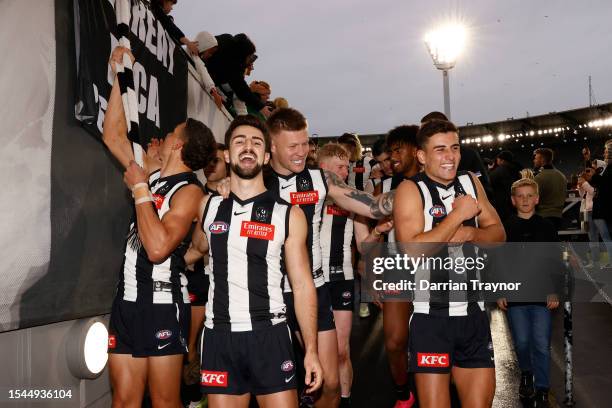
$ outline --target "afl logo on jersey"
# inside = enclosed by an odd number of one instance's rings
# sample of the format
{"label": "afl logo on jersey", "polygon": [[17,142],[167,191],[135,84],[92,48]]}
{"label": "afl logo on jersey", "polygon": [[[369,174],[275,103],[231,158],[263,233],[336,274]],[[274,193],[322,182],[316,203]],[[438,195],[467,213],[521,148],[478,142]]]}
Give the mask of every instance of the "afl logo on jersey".
{"label": "afl logo on jersey", "polygon": [[172,332],[171,331],[166,329],[167,330],[162,330],[158,331],[155,335],[156,338],[162,340],[170,338],[172,336]]}
{"label": "afl logo on jersey", "polygon": [[440,205],[434,205],[429,211],[430,215],[435,218],[439,218],[443,217],[447,215],[445,206]]}
{"label": "afl logo on jersey", "polygon": [[228,224],[222,221],[217,221],[212,223],[209,227],[209,231],[213,234],[221,234],[227,232],[229,228]]}
{"label": "afl logo on jersey", "polygon": [[345,299],[349,299],[353,296],[352,295],[350,291],[346,291],[342,293],[342,297]]}

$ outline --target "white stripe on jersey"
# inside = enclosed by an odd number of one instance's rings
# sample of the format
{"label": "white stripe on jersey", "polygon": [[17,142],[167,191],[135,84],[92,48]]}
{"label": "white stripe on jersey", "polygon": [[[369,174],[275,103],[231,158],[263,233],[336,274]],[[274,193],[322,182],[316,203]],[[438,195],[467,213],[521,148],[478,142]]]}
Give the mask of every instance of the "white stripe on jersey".
{"label": "white stripe on jersey", "polygon": [[[322,213],[327,193],[327,188],[320,169],[308,169],[313,185],[313,191],[318,191],[318,200],[315,205],[314,214],[311,221],[312,225],[312,246],[310,249],[312,256],[312,273],[322,269],[322,252],[320,238],[320,228],[322,220]],[[297,193],[296,181],[298,174],[294,174],[291,178],[287,179],[278,176],[279,186],[279,197],[288,203],[293,204],[291,198],[291,193]],[[325,285],[325,276],[322,274],[314,279],[315,287],[319,287]],[[286,278],[284,292],[291,292],[290,282]]]}
{"label": "white stripe on jersey", "polygon": [[[433,227],[434,218],[430,211],[433,206],[433,201],[429,190],[425,182],[419,180],[417,185],[421,191],[423,199],[424,228],[424,232],[430,231]],[[423,291],[415,290],[414,313],[430,314],[430,291]],[[440,198],[445,208],[446,214],[450,214],[455,197],[455,187],[445,189],[437,185],[436,187]],[[467,316],[468,306],[467,298],[466,301],[448,301],[448,316]],[[458,176],[458,179],[466,193],[472,197],[477,198],[470,176],[466,174]],[[416,272],[415,277],[416,281],[425,280],[430,281],[431,275],[430,271],[422,268]],[[462,247],[448,247],[449,256],[454,257],[463,257],[463,252]],[[484,302],[478,302],[480,309],[484,311]],[[459,292],[452,292],[456,297]],[[478,281],[481,277],[478,273]],[[478,222],[476,217],[476,226]]]}
{"label": "white stripe on jersey", "polygon": [[[250,295],[248,267],[250,262],[247,250],[249,238],[241,236],[241,228],[243,221],[250,221],[254,202],[242,205],[235,200],[232,204],[232,212],[227,241],[227,261],[228,305],[231,331],[253,331],[250,309]],[[276,203],[273,208],[271,224],[275,227],[273,239],[268,242],[267,251],[265,256],[267,267],[267,292],[270,304],[268,312],[274,316],[269,320],[273,325],[284,322],[286,309],[282,293],[281,284],[284,275],[281,268],[281,255],[286,237],[286,217],[290,207]],[[214,261],[214,255],[209,244],[209,264],[210,282],[206,312],[205,326],[210,329],[214,328],[215,281],[219,278],[215,276]],[[210,245],[211,239],[210,226],[214,221],[223,198],[219,196],[211,197],[203,226]]]}
{"label": "white stripe on jersey", "polygon": [[[354,279],[354,273],[352,263],[352,253],[351,246],[353,234],[353,219],[354,215],[351,213],[347,216],[342,235],[333,235],[333,227],[334,215],[327,210],[331,207],[329,202],[324,208],[321,227],[321,232],[322,264],[325,280],[325,282],[330,282],[330,270],[335,269],[337,273],[341,272],[343,275],[343,280],[350,280]],[[331,259],[330,255],[332,250],[332,246],[335,248],[342,248],[342,258],[343,262],[341,267],[332,268],[330,264]],[[334,209],[337,207],[333,206],[330,208]]]}

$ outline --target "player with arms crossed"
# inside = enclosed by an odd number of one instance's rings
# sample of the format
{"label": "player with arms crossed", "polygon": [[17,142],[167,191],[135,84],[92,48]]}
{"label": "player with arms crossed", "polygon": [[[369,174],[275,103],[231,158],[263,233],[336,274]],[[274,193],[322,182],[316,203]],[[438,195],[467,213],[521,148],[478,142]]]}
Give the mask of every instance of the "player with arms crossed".
{"label": "player with arms crossed", "polygon": [[[397,190],[394,218],[397,241],[403,243],[477,243],[500,242],[505,240],[505,233],[495,209],[491,206],[478,179],[470,173],[458,173],[457,169],[460,159],[460,147],[457,129],[450,121],[433,120],[424,124],[417,134],[417,156],[425,170],[408,181],[403,182]],[[450,407],[449,383],[451,375],[457,387],[462,406],[479,408],[492,406],[495,387],[495,376],[492,344],[488,318],[482,302],[477,301],[478,293],[446,293],[445,297],[428,292],[429,301],[424,301],[417,297],[414,302],[414,312],[410,325],[409,349],[411,356],[410,368],[415,375],[420,407]],[[445,270],[446,278],[461,276],[452,270]],[[467,279],[479,279],[475,273]],[[459,296],[463,301],[450,301]],[[433,280],[436,271],[430,271]],[[463,253],[468,251],[463,244]]]}

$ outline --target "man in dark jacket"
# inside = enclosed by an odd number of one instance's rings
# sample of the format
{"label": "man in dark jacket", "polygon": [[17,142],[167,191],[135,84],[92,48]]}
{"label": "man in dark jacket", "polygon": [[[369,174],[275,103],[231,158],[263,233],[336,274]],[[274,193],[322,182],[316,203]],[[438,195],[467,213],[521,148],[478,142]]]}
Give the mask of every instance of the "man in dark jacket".
{"label": "man in dark jacket", "polygon": [[496,158],[496,168],[491,172],[490,177],[491,184],[493,191],[492,201],[504,225],[508,218],[515,213],[511,199],[511,189],[512,183],[520,178],[520,167],[515,163],[513,154],[509,151],[501,151]]}
{"label": "man in dark jacket", "polygon": [[604,159],[607,165],[601,174],[593,174],[591,181],[591,185],[597,190],[593,202],[593,222],[598,233],[601,237],[606,247],[608,254],[608,262],[601,268],[610,268],[612,260],[612,242],[610,236],[610,230],[612,227],[612,168],[610,164],[612,161],[612,139],[605,142]]}
{"label": "man in dark jacket", "polygon": [[222,34],[216,36],[218,44],[218,50],[207,62],[207,68],[216,85],[223,90],[227,90],[227,86],[229,86],[238,99],[242,100],[250,110],[261,112],[265,117],[269,116],[270,110],[265,105],[257,93],[252,92],[245,80],[245,72],[248,66],[253,62],[255,58],[256,47],[246,34],[242,33],[233,36],[230,34]]}

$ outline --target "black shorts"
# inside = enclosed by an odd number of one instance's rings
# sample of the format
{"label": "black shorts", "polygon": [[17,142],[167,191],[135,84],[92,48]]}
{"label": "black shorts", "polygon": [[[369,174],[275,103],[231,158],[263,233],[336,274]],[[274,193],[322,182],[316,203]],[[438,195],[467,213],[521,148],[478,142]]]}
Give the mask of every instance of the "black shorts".
{"label": "black shorts", "polygon": [[190,321],[190,309],[188,304],[181,303],[165,304],[141,304],[116,298],[113,303],[109,326],[108,352],[118,354],[130,354],[134,357],[144,357],[183,354],[187,352],[186,338],[188,334]]}
{"label": "black shorts", "polygon": [[409,332],[410,370],[415,373],[437,373],[441,374],[450,373],[452,366],[467,368],[494,368],[494,354],[488,316],[485,311],[479,311],[466,316],[435,316],[419,313],[414,313],[411,318]]}
{"label": "black shorts", "polygon": [[186,276],[188,281],[187,290],[188,288],[190,302],[192,306],[205,306],[207,301],[208,293],[210,282],[209,276],[202,272],[204,271],[199,272],[193,271],[186,271]]}
{"label": "black shorts", "polygon": [[[335,330],[335,325],[330,294],[327,286],[328,283],[316,288],[317,298],[317,305],[318,309],[317,314],[317,322],[318,332],[333,330]],[[294,300],[292,292],[285,292],[283,295],[287,309],[287,322],[292,331],[300,331],[294,307]]]}
{"label": "black shorts", "polygon": [[327,284],[330,295],[332,308],[335,311],[353,311],[354,305],[354,279],[349,280],[327,282]]}
{"label": "black shorts", "polygon": [[206,394],[221,394],[240,395],[246,393],[250,393],[254,395],[264,395],[297,388],[296,367],[290,331],[285,323],[270,327],[253,331],[239,332],[206,328],[203,333],[203,351],[201,363],[201,391]]}

